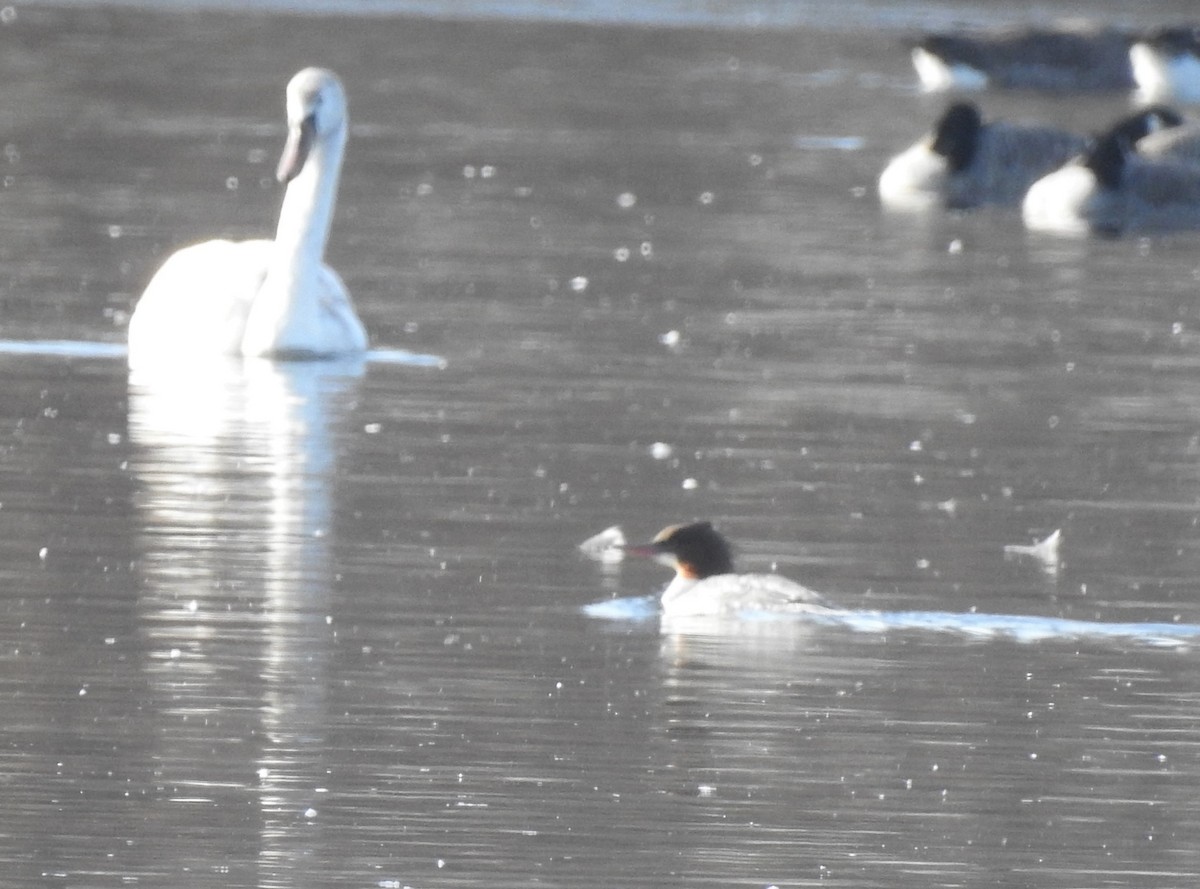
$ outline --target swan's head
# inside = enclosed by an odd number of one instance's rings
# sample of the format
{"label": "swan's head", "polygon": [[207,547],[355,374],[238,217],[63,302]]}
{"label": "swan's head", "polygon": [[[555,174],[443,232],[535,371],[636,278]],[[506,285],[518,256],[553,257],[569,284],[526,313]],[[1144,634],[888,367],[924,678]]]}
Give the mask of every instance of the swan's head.
{"label": "swan's head", "polygon": [[650,557],[675,570],[678,575],[690,580],[698,580],[717,575],[733,573],[734,569],[731,551],[728,543],[708,521],[686,524],[671,525],[659,532],[651,542],[627,547],[629,554]]}
{"label": "swan's head", "polygon": [[301,172],[314,145],[331,140],[344,140],[347,123],[347,104],[344,90],[339,79],[329,70],[318,68],[306,68],[295,75],[288,84],[286,94],[288,137],[277,170],[277,179],[281,182],[289,182]]}

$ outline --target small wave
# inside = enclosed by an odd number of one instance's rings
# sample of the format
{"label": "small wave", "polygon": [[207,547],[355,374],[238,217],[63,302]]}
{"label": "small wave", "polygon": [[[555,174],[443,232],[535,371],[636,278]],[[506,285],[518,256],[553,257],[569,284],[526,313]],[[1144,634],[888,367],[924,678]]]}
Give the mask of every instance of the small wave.
{"label": "small wave", "polygon": [[[1023,643],[1066,639],[1087,640],[1122,639],[1156,646],[1177,647],[1185,640],[1200,639],[1200,625],[1156,622],[1138,623],[1101,622],[1037,616],[944,612],[894,612],[845,610],[819,613],[751,612],[723,619],[737,621],[791,621],[840,626],[859,632],[879,634],[899,630],[916,630],[957,634],[973,638],[1004,638]],[[606,600],[584,606],[583,612],[590,617],[609,620],[646,621],[659,615],[657,596],[644,596]]]}
{"label": "small wave", "polygon": [[[0,340],[0,354],[57,356],[68,357],[118,359],[127,357],[128,351],[125,344],[88,341],[58,340]],[[369,350],[365,357],[367,361],[381,363],[423,367],[445,368],[448,362],[442,356],[411,352],[407,350],[382,348]]]}
{"label": "small wave", "polygon": [[378,363],[399,364],[422,367],[431,367],[443,369],[449,364],[444,357],[431,354],[416,353],[400,349],[370,349],[366,355],[367,361]]}
{"label": "small wave", "polygon": [[58,356],[92,358],[124,358],[127,354],[127,346],[123,343],[112,343],[85,341],[57,340],[46,340],[8,341],[0,340],[0,354]]}
{"label": "small wave", "polygon": [[650,595],[641,597],[609,599],[589,604],[583,607],[584,613],[590,617],[611,620],[640,621],[653,619],[659,614],[658,596]]}
{"label": "small wave", "polygon": [[1200,639],[1200,625],[1155,622],[1141,623],[1114,623],[1039,616],[941,612],[892,612],[846,611],[842,612],[804,615],[805,619],[844,626],[862,632],[885,632],[893,630],[920,630],[955,633],[975,638],[1006,638],[1025,643],[1048,640],[1125,639],[1153,645],[1178,646],[1181,640]]}
{"label": "small wave", "polygon": [[865,145],[865,139],[857,136],[838,136],[796,135],[793,140],[794,147],[799,150],[822,151],[860,151]]}

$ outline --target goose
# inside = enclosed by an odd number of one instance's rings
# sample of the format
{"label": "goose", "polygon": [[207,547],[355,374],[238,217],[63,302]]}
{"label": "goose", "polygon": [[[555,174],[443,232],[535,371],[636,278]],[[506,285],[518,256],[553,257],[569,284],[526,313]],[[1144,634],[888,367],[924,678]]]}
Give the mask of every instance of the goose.
{"label": "goose", "polygon": [[951,103],[935,124],[931,133],[889,161],[878,181],[878,193],[884,206],[895,209],[918,209],[937,206],[960,209],[987,204],[1017,204],[1031,183],[1066,162],[1085,147],[1084,137],[1051,127],[1016,124],[998,121],[985,123],[977,106],[968,102]]}
{"label": "goose", "polygon": [[287,184],[274,240],[210,240],[180,249],[164,262],[142,293],[128,324],[130,364],[162,360],[178,362],[181,355],[235,355],[281,359],[322,359],[362,353],[368,339],[339,275],[322,261],[335,205],[340,168],[347,136],[347,106],[343,87],[334,73],[320,68],[306,68],[293,76],[286,89],[288,136],[277,170],[277,179]]}
{"label": "goose", "polygon": [[1200,163],[1200,123],[1193,121],[1185,121],[1181,118],[1179,124],[1151,132],[1135,140],[1132,147],[1140,157],[1155,159]]}
{"label": "goose", "polygon": [[1130,230],[1200,228],[1200,165],[1171,157],[1147,157],[1134,150],[1127,135],[1112,130],[1099,136],[1085,154],[1033,183],[1022,203],[1022,216],[1027,229],[1068,234],[1117,234]]}
{"label": "goose", "polygon": [[740,574],[735,571],[729,542],[707,521],[670,525],[658,533],[650,542],[625,547],[627,553],[653,559],[673,569],[676,575],[661,596],[662,615],[668,617],[689,617],[731,615],[751,611],[784,611],[794,613],[830,613],[839,611],[816,592],[776,574]]}
{"label": "goose", "polygon": [[1013,27],[980,32],[942,33],[928,34],[919,39],[911,49],[912,62],[924,89],[928,91],[995,88],[1047,90],[1124,90],[1135,86],[1130,58],[1131,35],[1115,29],[1098,27],[1084,23],[1066,23],[1058,27],[1044,28]]}
{"label": "goose", "polygon": [[1141,94],[1148,99],[1171,99],[1187,102],[1200,102],[1200,28],[1184,26],[1160,28],[1134,40],[1129,51],[1134,79]]}

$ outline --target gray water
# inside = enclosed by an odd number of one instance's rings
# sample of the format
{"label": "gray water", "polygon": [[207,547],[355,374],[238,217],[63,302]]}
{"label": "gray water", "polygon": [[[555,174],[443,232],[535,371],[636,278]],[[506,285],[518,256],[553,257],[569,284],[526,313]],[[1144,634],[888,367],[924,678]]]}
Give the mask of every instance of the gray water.
{"label": "gray water", "polygon": [[[530,4],[489,7],[399,3],[352,17],[85,6],[20,5],[0,14],[0,197],[1,549],[0,883],[7,886],[434,887],[1184,887],[1200,880],[1200,663],[1193,638],[1200,620],[1200,323],[1196,234],[1075,242],[1029,237],[1005,211],[916,219],[882,214],[872,188],[885,159],[925,129],[945,100],[919,95],[900,41],[913,28],[994,17],[989,6],[858,4]],[[274,223],[284,83],[308,63],[336,68],[351,95],[352,135],[330,250],[381,356],[332,366],[217,363],[170,378],[130,379],[119,351],[135,297],[169,250],[200,237],[264,235]],[[659,565],[587,561],[576,544],[615,523],[635,539],[689,518],[712,518],[736,543],[745,569],[777,569],[820,590],[855,616],[837,623],[749,619],[670,628],[646,612],[590,617],[593,602],[642,602],[668,579]],[[985,96],[985,110],[1091,129],[1126,110],[1127,97]],[[1063,529],[1058,570],[1003,552]],[[1189,7],[1138,4],[1153,21],[1178,20]],[[1133,5],[1081,7],[1130,24]],[[1044,3],[1032,17],[1082,8]]]}

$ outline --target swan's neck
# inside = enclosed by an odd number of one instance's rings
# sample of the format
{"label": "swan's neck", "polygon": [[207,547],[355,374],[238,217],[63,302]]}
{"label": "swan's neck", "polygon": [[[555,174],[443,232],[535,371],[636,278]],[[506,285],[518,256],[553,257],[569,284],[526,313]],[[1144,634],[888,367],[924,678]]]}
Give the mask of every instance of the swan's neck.
{"label": "swan's neck", "polygon": [[265,278],[251,305],[242,344],[244,355],[302,356],[320,351],[320,333],[322,325],[322,268],[325,249],[331,226],[346,135],[343,130],[313,145],[301,171],[287,186]]}
{"label": "swan's neck", "polygon": [[272,271],[278,266],[286,268],[297,264],[316,266],[322,263],[333,215],[345,142],[345,130],[313,145],[301,172],[288,184],[281,209],[275,240],[275,253]]}

